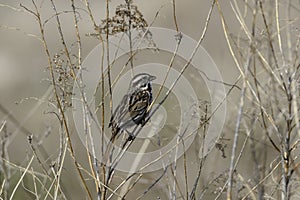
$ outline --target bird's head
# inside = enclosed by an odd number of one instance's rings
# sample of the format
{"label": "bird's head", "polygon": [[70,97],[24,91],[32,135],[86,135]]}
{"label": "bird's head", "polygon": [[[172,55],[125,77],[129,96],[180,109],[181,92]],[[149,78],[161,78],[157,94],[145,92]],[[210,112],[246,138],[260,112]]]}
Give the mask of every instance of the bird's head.
{"label": "bird's head", "polygon": [[151,81],[155,80],[156,78],[156,77],[146,73],[141,73],[136,75],[135,75],[131,81],[129,90],[131,90],[131,92],[138,90],[147,90],[150,86],[151,88]]}

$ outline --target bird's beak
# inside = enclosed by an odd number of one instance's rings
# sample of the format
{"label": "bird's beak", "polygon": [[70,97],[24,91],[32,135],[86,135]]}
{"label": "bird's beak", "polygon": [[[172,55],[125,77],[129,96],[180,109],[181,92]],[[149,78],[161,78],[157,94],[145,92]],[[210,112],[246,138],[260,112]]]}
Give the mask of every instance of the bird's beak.
{"label": "bird's beak", "polygon": [[156,79],[156,76],[153,76],[151,74],[149,80],[152,81]]}

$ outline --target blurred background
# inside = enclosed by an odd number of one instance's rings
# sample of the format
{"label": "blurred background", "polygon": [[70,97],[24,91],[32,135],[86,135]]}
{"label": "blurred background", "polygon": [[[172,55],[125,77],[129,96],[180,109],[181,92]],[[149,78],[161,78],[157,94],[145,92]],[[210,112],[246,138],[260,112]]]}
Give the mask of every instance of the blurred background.
{"label": "blurred background", "polygon": [[[33,15],[25,11],[20,4],[30,9],[34,8],[30,0],[0,0],[0,115],[1,123],[6,122],[6,131],[9,135],[4,145],[2,153],[10,162],[25,168],[32,155],[32,151],[28,139],[28,135],[33,134],[39,141],[43,141],[43,150],[39,150],[38,154],[47,159],[42,161],[48,166],[55,160],[59,150],[59,123],[56,116],[50,113],[54,110],[51,103],[56,105],[55,100],[48,101],[53,94],[51,89],[50,74],[48,67],[48,61],[40,37],[39,24]],[[239,103],[241,90],[235,87],[226,98],[227,108],[227,118],[219,148],[214,148],[206,160],[200,185],[205,185],[209,183],[209,176],[219,176],[229,169],[231,151],[231,147]],[[223,81],[228,84],[225,89],[229,91],[237,79],[240,73],[235,64],[227,44],[222,25],[220,14],[216,6],[213,10],[206,34],[202,44],[215,62],[223,77]],[[198,41],[205,26],[206,19],[211,6],[211,1],[197,0],[186,0],[182,1],[176,0],[176,15],[179,31],[180,31]],[[152,26],[172,29],[176,29],[173,17],[173,10],[172,1],[166,0],[151,1],[147,0],[133,1],[149,23],[153,22]],[[36,2],[40,11],[42,20],[48,19],[45,26],[45,37],[52,55],[63,51],[54,12],[50,1],[41,0]],[[83,0],[75,2],[79,18],[78,24],[82,42],[82,58],[86,57],[93,48],[99,44],[99,40],[89,35],[95,32]],[[63,169],[62,186],[68,199],[87,199],[86,195],[79,182],[72,159],[68,154]],[[60,15],[61,25],[67,44],[71,49],[76,40],[73,16],[70,11],[72,10],[70,1],[55,1],[56,8]],[[232,2],[220,1],[223,15],[226,20],[228,30],[233,38],[240,37],[241,44],[236,44],[239,48],[247,40],[232,8]],[[70,126],[71,134],[76,156],[83,167],[89,167],[85,149],[75,132],[74,127]],[[106,16],[106,1],[90,1],[90,7],[94,16],[96,23],[100,24]],[[142,199],[169,199],[166,182],[160,182]],[[245,156],[240,160],[239,171],[247,181],[253,174],[253,165],[248,163],[249,157]],[[238,1],[240,8],[248,11],[243,13],[244,19],[248,26],[252,23],[253,2]],[[159,176],[161,171],[145,174],[145,180],[139,185],[140,189],[136,189],[137,193],[145,191],[149,186],[153,177]],[[15,196],[18,200],[25,194],[26,199],[36,198],[26,191],[26,183],[30,183],[30,177],[26,177]],[[11,191],[22,173],[14,171],[10,176],[14,176],[6,187]],[[120,0],[111,0],[109,3],[111,16],[114,13],[116,6],[125,2]],[[291,18],[299,15],[299,1],[295,1],[291,10]],[[265,34],[263,28],[263,19],[258,19],[256,34]],[[270,154],[269,160],[273,160],[274,150],[268,142],[266,149]],[[212,189],[208,189],[212,196],[208,195],[203,199],[214,199],[213,191],[218,193],[217,186]],[[93,181],[87,178],[88,185],[95,194]],[[285,4],[281,3],[280,9],[285,17]],[[130,200],[137,197],[133,192],[128,195]],[[247,136],[244,132],[240,136],[241,142]],[[0,173],[0,185],[4,181],[3,177]],[[299,21],[295,21],[294,26],[299,28]],[[266,12],[272,12],[272,6],[269,6]],[[265,1],[265,5],[271,5],[272,1]],[[246,154],[251,152],[251,148],[245,149]],[[262,136],[258,129],[258,141]],[[121,173],[117,175],[122,179],[125,175]],[[198,148],[197,143],[190,148]],[[236,84],[241,87],[242,80]],[[192,169],[193,161],[189,160]],[[196,177],[191,172],[190,177]]]}

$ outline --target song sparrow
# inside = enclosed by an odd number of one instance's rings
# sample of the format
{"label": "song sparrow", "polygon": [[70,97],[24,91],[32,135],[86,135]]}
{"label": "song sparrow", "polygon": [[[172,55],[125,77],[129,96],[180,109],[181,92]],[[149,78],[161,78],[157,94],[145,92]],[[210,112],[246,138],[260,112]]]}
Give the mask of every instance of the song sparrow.
{"label": "song sparrow", "polygon": [[[117,134],[122,130],[127,131],[125,130],[136,125],[145,125],[145,120],[148,115],[148,109],[152,101],[152,89],[151,82],[157,78],[153,76],[146,73],[140,73],[133,77],[130,83],[129,88],[127,92],[122,99],[120,103],[116,108],[110,120],[109,127],[112,127],[112,136],[111,140],[114,140]],[[132,133],[129,133],[132,140],[133,138]]]}

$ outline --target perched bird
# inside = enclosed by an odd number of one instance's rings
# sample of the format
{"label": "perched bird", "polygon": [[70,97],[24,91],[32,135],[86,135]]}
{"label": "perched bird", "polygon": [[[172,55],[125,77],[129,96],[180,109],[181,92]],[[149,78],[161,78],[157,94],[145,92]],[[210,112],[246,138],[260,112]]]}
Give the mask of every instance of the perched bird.
{"label": "perched bird", "polygon": [[[148,109],[153,99],[152,94],[152,87],[151,82],[157,78],[153,76],[146,73],[140,73],[133,77],[130,83],[129,88],[127,92],[124,96],[119,104],[114,111],[109,124],[109,127],[112,127],[112,135],[111,140],[112,142],[120,131],[125,131],[127,129],[136,125],[140,125],[142,126],[145,124],[145,120],[149,113]],[[131,140],[133,139],[133,135],[129,133]]]}

